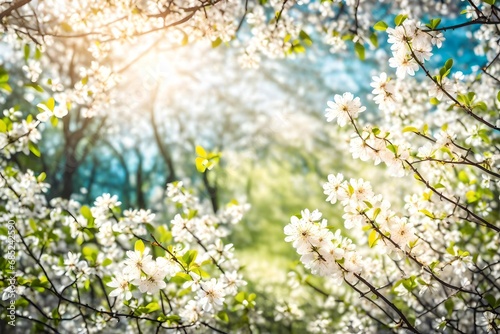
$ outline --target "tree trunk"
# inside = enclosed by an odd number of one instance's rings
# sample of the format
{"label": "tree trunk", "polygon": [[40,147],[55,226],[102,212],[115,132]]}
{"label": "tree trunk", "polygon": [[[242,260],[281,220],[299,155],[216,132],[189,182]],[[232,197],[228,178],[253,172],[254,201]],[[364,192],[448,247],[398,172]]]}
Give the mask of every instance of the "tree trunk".
{"label": "tree trunk", "polygon": [[74,189],[73,181],[74,175],[78,169],[79,165],[77,160],[74,154],[74,149],[67,149],[65,153],[66,160],[63,173],[62,182],[62,190],[59,196],[65,199],[69,199]]}

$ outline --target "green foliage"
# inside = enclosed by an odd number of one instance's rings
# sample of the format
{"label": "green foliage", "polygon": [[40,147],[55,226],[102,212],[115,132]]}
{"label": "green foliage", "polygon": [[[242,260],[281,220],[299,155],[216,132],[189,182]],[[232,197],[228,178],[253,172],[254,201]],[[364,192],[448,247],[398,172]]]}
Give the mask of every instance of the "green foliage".
{"label": "green foliage", "polygon": [[144,252],[145,248],[145,246],[142,240],[138,239],[135,243],[134,249],[142,254]]}
{"label": "green foliage", "polygon": [[362,60],[365,60],[365,49],[364,45],[358,42],[356,42],[355,45],[354,45],[357,56]]}
{"label": "green foliage", "polygon": [[30,141],[28,145],[30,152],[35,156],[39,158],[41,155],[40,151],[37,145],[34,143]]}
{"label": "green foliage", "polygon": [[13,92],[11,87],[8,83],[9,79],[9,75],[7,71],[5,70],[3,66],[0,65],[0,91],[3,91],[9,93]]}
{"label": "green foliage", "polygon": [[403,23],[408,17],[408,15],[404,14],[400,14],[398,15],[394,18],[394,22],[396,26],[398,26],[402,24],[403,24]]}
{"label": "green foliage", "polygon": [[388,26],[384,21],[380,21],[378,22],[374,25],[374,29],[378,31],[385,31],[388,27]]}
{"label": "green foliage", "polygon": [[434,18],[436,19],[431,19],[431,21],[427,24],[426,25],[428,28],[433,30],[437,28],[438,28],[439,24],[441,23],[441,19],[439,18]]}
{"label": "green foliage", "polygon": [[0,133],[5,133],[7,130],[7,126],[5,122],[1,119],[0,120]]}
{"label": "green foliage", "polygon": [[213,41],[212,42],[212,48],[216,48],[217,47],[220,45],[221,45],[222,41],[220,38],[218,38]]}
{"label": "green foliage", "polygon": [[206,170],[211,170],[218,164],[220,160],[221,154],[217,152],[207,152],[202,146],[198,145],[196,147],[196,152],[197,156],[195,160],[196,167],[199,173],[206,173]]}
{"label": "green foliage", "polygon": [[374,247],[378,239],[378,234],[376,230],[374,228],[370,233],[368,239],[368,243],[370,248]]}
{"label": "green foliage", "polygon": [[45,92],[44,91],[43,87],[42,87],[39,85],[35,83],[28,83],[24,84],[25,87],[29,87],[32,88],[37,91],[41,93]]}

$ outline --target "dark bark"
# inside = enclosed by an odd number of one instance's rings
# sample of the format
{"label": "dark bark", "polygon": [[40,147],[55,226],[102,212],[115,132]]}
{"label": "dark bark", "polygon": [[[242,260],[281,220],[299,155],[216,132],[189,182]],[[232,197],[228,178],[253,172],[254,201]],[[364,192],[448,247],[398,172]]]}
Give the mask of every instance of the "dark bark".
{"label": "dark bark", "polygon": [[156,86],[155,90],[154,90],[151,98],[152,104],[150,108],[150,113],[151,123],[153,130],[155,138],[159,151],[167,167],[169,173],[167,178],[166,183],[176,182],[177,178],[173,161],[171,153],[168,147],[162,139],[155,116],[155,110],[154,106],[156,101],[156,99],[158,92],[159,86]]}
{"label": "dark bark", "polygon": [[126,161],[122,153],[112,145],[109,141],[105,140],[104,142],[111,150],[118,160],[119,161],[124,173],[123,187],[122,189],[123,193],[121,197],[123,199],[122,201],[124,205],[124,207],[129,207],[130,205],[130,191],[132,188],[130,182],[130,172]]}
{"label": "dark bark", "polygon": [[215,214],[217,212],[219,208],[218,195],[218,189],[215,180],[213,185],[211,185],[208,179],[208,170],[206,170],[203,174],[203,182],[209,197],[213,211]]}
{"label": "dark bark", "polygon": [[66,158],[63,174],[62,181],[62,189],[59,196],[65,199],[69,199],[74,190],[73,181],[74,175],[77,170],[79,166],[78,162],[75,156],[73,149],[68,146],[65,150],[64,155]]}
{"label": "dark bark", "polygon": [[137,206],[140,208],[145,208],[146,206],[146,202],[143,190],[143,171],[142,156],[139,150],[137,149],[136,148],[136,152],[138,159],[138,164],[136,172],[136,190]]}
{"label": "dark bark", "polygon": [[98,159],[94,156],[92,160],[92,166],[89,178],[87,185],[87,189],[86,200],[89,204],[92,200],[92,189],[94,185],[97,176],[97,172],[99,164],[99,163]]}
{"label": "dark bark", "polygon": [[5,10],[2,12],[0,12],[0,23],[3,18],[8,16],[14,11],[31,2],[31,0],[21,0],[13,3],[13,5],[9,7]]}

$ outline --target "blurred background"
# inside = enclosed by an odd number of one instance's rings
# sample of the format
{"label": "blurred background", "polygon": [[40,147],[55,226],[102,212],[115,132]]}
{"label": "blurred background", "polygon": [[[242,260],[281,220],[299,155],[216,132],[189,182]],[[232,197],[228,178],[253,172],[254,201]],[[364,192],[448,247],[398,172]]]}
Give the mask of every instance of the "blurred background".
{"label": "blurred background", "polygon": [[[370,98],[372,76],[384,71],[394,73],[387,65],[387,52],[367,50],[365,61],[353,57],[352,49],[332,56],[327,46],[317,43],[310,45],[305,53],[278,60],[262,59],[259,69],[243,69],[240,64],[238,47],[200,43],[174,48],[163,48],[160,40],[148,39],[107,50],[109,62],[117,76],[116,85],[107,95],[106,108],[84,111],[84,104],[76,107],[58,124],[43,124],[42,130],[44,139],[40,147],[41,159],[31,159],[27,156],[15,155],[10,158],[22,169],[30,169],[47,174],[46,182],[50,184],[49,197],[73,198],[85,203],[92,203],[95,198],[103,193],[118,195],[124,208],[147,208],[157,212],[157,220],[167,223],[173,218],[163,200],[163,193],[168,182],[180,181],[192,188],[199,190],[215,210],[232,200],[249,203],[251,208],[240,225],[236,226],[231,237],[250,283],[265,280],[270,286],[250,287],[257,290],[268,289],[278,296],[288,292],[282,284],[286,271],[298,258],[292,247],[284,242],[283,227],[289,222],[290,216],[305,208],[321,210],[332,226],[342,228],[341,212],[325,201],[322,185],[328,174],[342,172],[347,177],[364,177],[374,182],[374,189],[395,203],[401,200],[408,188],[384,175],[382,166],[376,167],[351,158],[346,141],[349,137],[350,129],[327,123],[324,116],[326,102],[334,96],[348,91],[360,97],[367,110],[362,117],[377,119],[377,108]],[[63,90],[56,85],[74,87],[84,75],[79,68],[92,62],[92,53],[103,50],[84,50],[76,40],[57,43],[58,48],[48,49],[42,61],[50,62],[53,77],[61,78],[61,82],[46,81],[55,93]],[[473,58],[477,64],[482,60],[472,54],[462,54],[458,46],[469,42],[468,36],[451,33],[446,37],[453,42],[431,60],[437,65],[450,57]],[[197,171],[195,164],[197,144],[209,151],[221,152],[221,162],[213,169],[203,174]],[[9,96],[5,104],[17,104],[20,111],[33,108],[32,101],[40,97],[34,90],[19,89]],[[2,46],[1,59],[23,58],[22,51],[9,50]],[[97,68],[103,78],[102,84],[112,74]],[[19,81],[25,80],[20,66],[17,73]],[[83,117],[85,112],[93,114],[92,118]],[[16,76],[15,69],[10,69],[12,76]]]}

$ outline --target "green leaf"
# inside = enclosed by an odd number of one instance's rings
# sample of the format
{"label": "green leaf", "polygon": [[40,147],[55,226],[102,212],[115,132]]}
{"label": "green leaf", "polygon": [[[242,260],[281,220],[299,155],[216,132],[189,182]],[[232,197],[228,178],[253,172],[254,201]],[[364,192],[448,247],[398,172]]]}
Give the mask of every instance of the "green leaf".
{"label": "green leaf", "polygon": [[217,318],[223,322],[225,323],[229,323],[229,318],[227,313],[223,311],[221,311],[217,313]]}
{"label": "green leaf", "polygon": [[208,155],[206,151],[202,146],[198,145],[197,145],[195,149],[197,155],[203,158],[207,158]]}
{"label": "green leaf", "polygon": [[458,94],[457,96],[457,100],[462,104],[467,104],[467,101],[465,95],[461,94]]}
{"label": "green leaf", "polygon": [[87,206],[82,206],[80,209],[80,214],[81,212],[82,216],[88,220],[94,219],[93,218],[92,213],[90,208]]}
{"label": "green leaf", "polygon": [[418,211],[433,219],[436,217],[429,211],[425,209],[420,210]]}
{"label": "green leaf", "polygon": [[470,182],[469,176],[466,174],[468,173],[463,170],[462,169],[459,173],[458,171],[458,178],[462,183],[469,184]]}
{"label": "green leaf", "polygon": [[377,240],[378,240],[378,234],[376,230],[374,228],[369,235],[368,240],[369,247],[371,248],[375,245]]}
{"label": "green leaf", "polygon": [[37,177],[37,181],[39,182],[43,182],[46,178],[46,174],[47,173],[43,172]]}
{"label": "green leaf", "polygon": [[63,31],[68,33],[73,31],[72,27],[68,23],[64,22],[61,23],[61,29],[62,27]]}
{"label": "green leaf", "polygon": [[32,219],[30,219],[29,222],[29,224],[31,228],[33,231],[37,231],[38,230],[37,227],[36,222]]}
{"label": "green leaf", "polygon": [[166,316],[165,319],[168,323],[180,323],[180,322],[182,318],[178,315],[168,315],[170,316]]}
{"label": "green leaf", "polygon": [[[193,272],[201,277],[201,278],[206,279],[210,279],[211,277],[209,273],[203,270],[198,267],[199,268],[196,268],[192,269],[192,273]],[[211,260],[205,260],[202,264],[202,265],[206,263],[211,263]]]}
{"label": "green leaf", "polygon": [[99,250],[95,247],[88,246],[84,246],[82,249],[82,253],[83,255],[88,261],[95,262],[97,258]]}
{"label": "green leaf", "polygon": [[441,21],[441,19],[439,18],[435,18],[437,19],[433,19],[429,22],[431,23],[427,25],[430,29],[436,29],[439,25]]}
{"label": "green leaf", "polygon": [[477,192],[473,190],[468,190],[466,194],[466,198],[468,203],[473,203],[478,201],[481,197],[480,193]]}
{"label": "green leaf", "polygon": [[25,44],[24,49],[24,58],[26,62],[29,58],[30,54],[30,46],[29,44]]}
{"label": "green leaf", "polygon": [[488,294],[484,297],[488,302],[488,303],[491,307],[495,307],[496,303],[496,299],[493,295],[489,294]]}
{"label": "green leaf", "polygon": [[490,144],[491,142],[491,140],[489,136],[489,131],[485,129],[482,129],[478,131],[478,135],[482,140],[484,142],[487,144]]}
{"label": "green leaf", "polygon": [[346,34],[342,36],[342,40],[346,41],[353,40],[354,36],[353,34]]}
{"label": "green leaf", "polygon": [[39,92],[44,92],[44,89],[39,85],[35,83],[28,83],[23,86],[28,87],[30,87],[34,89]]}
{"label": "green leaf", "polygon": [[189,266],[196,260],[198,253],[198,251],[196,250],[189,250],[184,254],[182,258],[187,265]]}
{"label": "green leaf", "polygon": [[404,14],[400,14],[395,17],[394,22],[396,25],[397,26],[401,25],[407,18],[409,16]]}
{"label": "green leaf", "polygon": [[378,31],[385,31],[388,27],[388,26],[384,21],[380,21],[378,22],[374,25],[374,29]]}
{"label": "green leaf", "polygon": [[310,37],[305,31],[301,30],[299,33],[299,38],[302,39],[311,39]]}
{"label": "green leaf", "polygon": [[203,173],[205,172],[207,168],[206,165],[208,162],[208,160],[204,158],[198,157],[195,160],[196,167],[198,171],[198,172]]}
{"label": "green leaf", "polygon": [[160,305],[156,302],[152,302],[147,305],[146,304],[147,313],[151,313],[160,309]]}
{"label": "green leaf", "polygon": [[0,133],[4,133],[7,132],[7,126],[5,122],[1,119],[0,120]]}
{"label": "green leaf", "polygon": [[419,133],[419,131],[416,127],[410,126],[405,126],[407,127],[403,128],[402,132],[404,133],[409,132]]}
{"label": "green leaf", "polygon": [[429,191],[430,192],[424,192],[423,195],[424,200],[429,201],[430,201],[430,200],[432,196],[433,192]]}
{"label": "green leaf", "polygon": [[306,52],[306,50],[304,46],[300,44],[294,44],[296,45],[292,45],[292,52],[297,53],[302,53]]}
{"label": "green leaf", "polygon": [[453,58],[452,60],[451,58],[447,60],[444,67],[447,69],[451,69],[453,65]]}
{"label": "green leaf", "polygon": [[140,239],[135,242],[135,246],[134,247],[135,251],[139,251],[142,255],[145,249],[145,246],[142,240],[141,241]]}
{"label": "green leaf", "polygon": [[165,243],[169,242],[172,238],[172,234],[171,233],[164,225],[161,225],[156,228],[156,233],[158,236],[157,240],[161,243]]}
{"label": "green leaf", "polygon": [[183,272],[179,272],[169,280],[171,281],[169,282],[180,284],[182,284],[193,279],[192,278],[190,275]]}
{"label": "green leaf", "polygon": [[379,46],[377,34],[373,33],[370,36],[370,41],[375,48],[377,48]]}
{"label": "green leaf", "polygon": [[182,30],[183,36],[183,38],[181,42],[181,46],[182,44],[183,46],[188,44],[189,40],[189,35],[183,31]]}
{"label": "green leaf", "polygon": [[55,103],[54,97],[53,99],[52,97],[48,99],[46,105],[49,109],[49,110],[54,111]]}
{"label": "green leaf", "polygon": [[194,218],[195,218],[198,213],[198,210],[189,210],[188,214],[186,216],[187,219],[190,220]]}
{"label": "green leaf", "polygon": [[361,60],[365,60],[365,47],[361,43],[357,42],[355,44],[355,50],[358,56]]}
{"label": "green leaf", "polygon": [[495,0],[482,0],[491,6],[493,6],[495,4]]}
{"label": "green leaf", "polygon": [[472,92],[468,92],[466,96],[467,96],[468,101],[471,102],[475,99],[476,93]]}
{"label": "green leaf", "polygon": [[106,258],[102,263],[101,265],[104,267],[105,267],[111,264],[112,262],[112,260],[108,258]]}
{"label": "green leaf", "polygon": [[457,255],[456,254],[455,251],[454,244],[455,243],[451,242],[449,247],[447,248],[446,249],[447,253],[453,256]]}
{"label": "green leaf", "polygon": [[310,46],[314,43],[313,42],[311,38],[305,31],[301,30],[299,34],[299,38],[308,46]]}
{"label": "green leaf", "polygon": [[397,154],[397,149],[398,147],[392,144],[390,144],[385,147],[392,152],[392,153]]}
{"label": "green leaf", "polygon": [[223,41],[219,38],[218,38],[214,41],[212,41],[212,48],[215,48],[219,46],[222,42]]}
{"label": "green leaf", "polygon": [[37,47],[35,50],[35,54],[34,58],[35,60],[39,60],[41,58],[42,54],[41,50],[39,50],[41,49]]}
{"label": "green leaf", "polygon": [[58,123],[58,118],[54,116],[51,116],[50,120],[51,124],[53,127],[57,127]]}
{"label": "green leaf", "polygon": [[242,303],[245,299],[245,292],[241,291],[235,296],[235,300],[239,303]]}
{"label": "green leaf", "polygon": [[448,316],[449,316],[453,313],[454,303],[452,299],[450,298],[446,300],[444,304],[446,309],[448,312]]}
{"label": "green leaf", "polygon": [[41,155],[41,154],[37,146],[37,145],[32,142],[29,142],[28,147],[29,145],[29,149],[32,153],[34,155],[37,157],[40,157]]}
{"label": "green leaf", "polygon": [[9,76],[9,74],[7,72],[3,72],[0,67],[0,83],[4,83],[8,82]]}
{"label": "green leaf", "polygon": [[481,101],[477,103],[476,103],[474,107],[475,108],[479,109],[483,111],[487,111],[488,109],[488,108],[485,102]]}
{"label": "green leaf", "polygon": [[11,86],[7,83],[0,83],[0,90],[3,90],[9,93],[13,92],[12,91],[12,90]]}

